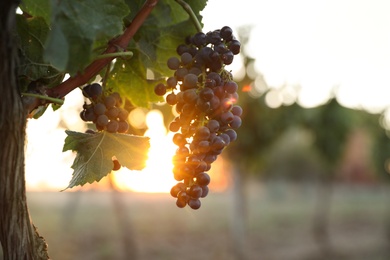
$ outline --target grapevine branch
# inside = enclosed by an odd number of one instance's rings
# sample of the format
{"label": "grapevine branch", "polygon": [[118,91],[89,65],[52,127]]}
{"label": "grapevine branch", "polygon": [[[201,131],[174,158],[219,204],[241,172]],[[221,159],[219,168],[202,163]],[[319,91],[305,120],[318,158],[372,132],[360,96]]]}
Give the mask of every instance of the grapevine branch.
{"label": "grapevine branch", "polygon": [[[118,55],[108,55],[116,52],[125,50],[130,41],[149,15],[158,2],[158,0],[146,0],[144,4],[122,35],[110,41],[108,46],[101,56],[102,58],[96,60],[86,67],[83,73],[80,73],[75,76],[69,78],[65,81],[58,85],[46,91],[47,96],[52,98],[61,99],[73,90],[78,87],[86,83],[95,76],[108,64]],[[36,108],[37,106],[42,105],[42,100],[37,99],[36,102],[30,103],[28,109],[30,112]],[[46,99],[45,103],[49,103],[50,101]]]}

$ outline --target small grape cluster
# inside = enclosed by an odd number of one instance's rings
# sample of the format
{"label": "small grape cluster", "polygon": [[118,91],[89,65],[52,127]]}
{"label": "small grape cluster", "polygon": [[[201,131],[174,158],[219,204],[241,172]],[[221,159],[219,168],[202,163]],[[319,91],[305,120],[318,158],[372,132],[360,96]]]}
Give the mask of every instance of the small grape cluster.
{"label": "small grape cluster", "polygon": [[129,114],[127,110],[121,107],[122,100],[118,92],[113,92],[109,94],[104,95],[102,86],[98,83],[93,83],[85,86],[82,90],[84,96],[90,100],[90,103],[84,103],[83,108],[80,114],[81,119],[86,122],[93,122],[95,125],[97,130],[100,131],[104,130],[110,133],[126,133],[129,127],[128,122],[126,121]]}
{"label": "small grape cluster", "polygon": [[237,139],[237,134],[235,130],[241,126],[241,120],[242,108],[235,104],[238,99],[238,86],[230,72],[226,70],[225,66],[231,64],[234,56],[240,52],[240,42],[234,37],[232,29],[228,25],[220,29],[206,33],[199,32],[192,36],[186,38],[186,43],[178,46],[176,52],[181,57],[170,57],[167,61],[168,68],[174,71],[174,75],[166,79],[165,83],[160,83],[155,86],[155,93],[160,96],[164,96],[167,103],[175,108],[179,115],[169,124],[169,130],[175,133],[172,140],[178,147],[173,159],[173,176],[178,182],[171,190],[171,195],[176,198],[176,204],[180,209],[188,205],[193,209],[198,209],[201,205],[200,198],[206,197],[209,191],[210,176],[206,172],[211,169],[211,165],[226,146]]}
{"label": "small grape cluster", "polygon": [[[102,131],[104,130],[110,133],[125,133],[128,131],[129,127],[127,120],[129,113],[127,110],[121,107],[122,100],[118,92],[112,92],[108,94],[103,93],[102,85],[98,83],[93,83],[85,86],[82,90],[84,97],[88,98],[90,102],[84,102],[83,109],[80,113],[80,116],[83,121],[94,123],[97,131]],[[120,169],[121,165],[116,158],[112,158],[113,162],[113,170],[116,171]],[[97,133],[93,130],[89,129],[85,132],[92,134]]]}

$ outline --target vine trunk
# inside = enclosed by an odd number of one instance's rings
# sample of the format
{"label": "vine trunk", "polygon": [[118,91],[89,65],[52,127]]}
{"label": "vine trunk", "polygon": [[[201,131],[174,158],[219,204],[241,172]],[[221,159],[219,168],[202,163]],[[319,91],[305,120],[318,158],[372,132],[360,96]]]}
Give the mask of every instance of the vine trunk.
{"label": "vine trunk", "polygon": [[0,146],[0,240],[3,251],[3,259],[8,260],[33,259],[49,259],[46,244],[43,238],[38,233],[31,221],[27,205],[24,168],[25,132],[27,114],[22,102],[17,83],[17,79],[16,68],[18,60],[14,40],[12,36],[14,31],[16,7],[18,6],[18,1],[12,0],[8,0],[0,2]]}

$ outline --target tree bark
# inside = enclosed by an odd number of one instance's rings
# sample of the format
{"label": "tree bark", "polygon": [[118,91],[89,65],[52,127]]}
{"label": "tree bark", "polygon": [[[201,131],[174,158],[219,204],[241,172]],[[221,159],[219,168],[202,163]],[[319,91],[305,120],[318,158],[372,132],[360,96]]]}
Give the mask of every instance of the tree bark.
{"label": "tree bark", "polygon": [[16,69],[18,60],[13,35],[16,9],[18,5],[18,1],[9,0],[0,2],[0,146],[0,240],[3,251],[3,256],[5,260],[38,259],[48,259],[47,248],[45,241],[38,233],[30,218],[26,198],[24,162],[25,136],[25,130],[27,113],[23,105],[17,82],[17,78]]}

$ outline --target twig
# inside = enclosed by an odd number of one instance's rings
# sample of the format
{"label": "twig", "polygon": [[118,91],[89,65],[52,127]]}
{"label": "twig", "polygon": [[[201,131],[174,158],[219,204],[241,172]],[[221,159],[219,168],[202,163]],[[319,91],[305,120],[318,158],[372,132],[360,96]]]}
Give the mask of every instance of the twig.
{"label": "twig", "polygon": [[105,53],[97,56],[96,59],[97,61],[97,59],[112,58],[120,57],[124,56],[128,56],[128,58],[131,58],[133,56],[133,52],[127,51],[125,52],[121,52],[109,53]]}
{"label": "twig", "polygon": [[63,99],[55,98],[51,97],[38,94],[30,93],[21,93],[23,97],[24,96],[34,97],[36,98],[49,101],[52,103],[54,103],[62,105],[64,102],[64,100]]}
{"label": "twig", "polygon": [[185,11],[189,14],[190,18],[194,24],[198,32],[202,32],[202,26],[192,9],[190,5],[184,1],[182,0],[175,0],[176,2],[182,6]]}

